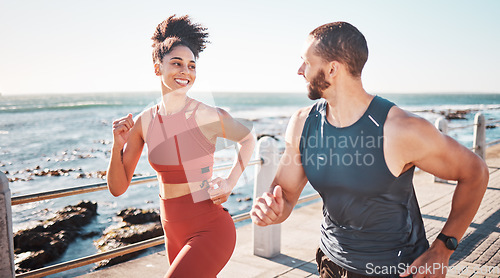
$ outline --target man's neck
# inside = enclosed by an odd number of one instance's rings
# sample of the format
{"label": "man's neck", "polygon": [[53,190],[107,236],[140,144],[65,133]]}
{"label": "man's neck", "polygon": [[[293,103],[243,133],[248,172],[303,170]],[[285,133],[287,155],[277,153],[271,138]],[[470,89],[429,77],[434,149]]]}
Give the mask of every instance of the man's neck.
{"label": "man's neck", "polygon": [[338,84],[333,88],[328,88],[331,89],[324,92],[324,97],[328,103],[327,114],[327,120],[333,125],[337,127],[346,127],[351,125],[361,118],[373,98],[373,95],[368,94],[364,89],[360,80],[358,79],[350,79]]}

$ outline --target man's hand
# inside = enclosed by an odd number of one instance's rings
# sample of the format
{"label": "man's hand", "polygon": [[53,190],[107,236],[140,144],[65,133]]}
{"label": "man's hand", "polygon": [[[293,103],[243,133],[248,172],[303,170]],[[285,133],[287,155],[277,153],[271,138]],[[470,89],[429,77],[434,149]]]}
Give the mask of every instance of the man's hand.
{"label": "man's hand", "polygon": [[274,189],[272,194],[268,192],[265,193],[260,197],[255,200],[253,207],[250,214],[253,222],[259,226],[265,226],[273,224],[281,217],[283,212],[284,206],[284,202],[282,194],[282,190],[281,186],[277,185],[274,188]]}
{"label": "man's hand", "polygon": [[420,256],[407,268],[405,272],[400,275],[400,277],[408,277],[411,273],[413,278],[436,277],[443,278],[446,276],[446,272],[452,251],[447,249],[445,251],[442,247],[438,247],[435,244]]}

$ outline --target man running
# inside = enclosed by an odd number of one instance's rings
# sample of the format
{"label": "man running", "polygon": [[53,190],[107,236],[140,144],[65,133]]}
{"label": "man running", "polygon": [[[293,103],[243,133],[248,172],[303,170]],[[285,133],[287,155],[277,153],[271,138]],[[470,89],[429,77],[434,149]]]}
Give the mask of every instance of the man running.
{"label": "man running", "polygon": [[[318,191],[322,198],[324,219],[321,227],[320,247],[317,252],[318,269],[321,277],[358,277],[389,276],[444,277],[450,257],[476,213],[486,189],[489,176],[487,167],[483,160],[451,138],[439,132],[431,123],[396,106],[388,100],[369,94],[364,90],[361,79],[361,73],[368,56],[367,42],[357,28],[346,22],[336,22],[320,26],[309,34],[302,57],[303,63],[298,72],[308,83],[309,99],[322,99],[311,106],[299,110],[291,117],[286,133],[286,147],[270,192],[255,200],[251,215],[254,223],[264,226],[283,222],[291,213],[307,181]],[[429,247],[412,182],[415,166],[445,180],[458,180],[453,198],[451,212],[439,236]]]}

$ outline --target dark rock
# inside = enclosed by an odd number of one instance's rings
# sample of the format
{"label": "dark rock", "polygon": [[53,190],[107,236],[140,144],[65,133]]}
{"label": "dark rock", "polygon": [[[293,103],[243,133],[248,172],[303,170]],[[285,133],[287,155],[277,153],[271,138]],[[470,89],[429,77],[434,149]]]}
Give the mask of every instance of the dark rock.
{"label": "dark rock", "polygon": [[57,212],[53,218],[44,221],[32,228],[16,232],[14,236],[14,242],[17,271],[28,271],[32,269],[41,267],[61,256],[65,251],[70,243],[79,235],[79,229],[90,222],[93,217],[97,214],[97,204],[87,201],[83,201],[74,206],[68,206]]}
{"label": "dark rock", "polygon": [[83,178],[96,178],[105,179],[106,177],[107,171],[95,171],[97,172],[92,172],[80,173],[76,175],[77,180],[78,179]]}
{"label": "dark rock", "polygon": [[32,169],[26,169],[26,172],[30,172],[32,174],[30,175],[41,176],[62,176],[69,173],[70,172],[75,171],[75,169],[57,169],[53,170],[47,169],[47,168],[41,171],[37,171],[41,168],[38,165],[36,168]]}
{"label": "dark rock", "polygon": [[93,237],[100,235],[100,232],[96,231],[92,231],[87,233],[81,234],[80,233],[80,237],[84,239],[90,238]]}
{"label": "dark rock", "polygon": [[[130,244],[145,240],[159,236],[163,234],[161,223],[159,222],[142,224],[127,225],[112,229],[105,232],[105,236],[98,241],[99,242],[103,241],[104,242],[111,240],[116,241],[122,243]],[[97,244],[98,248],[103,247],[107,244]]]}
{"label": "dark rock", "polygon": [[[129,208],[119,212],[117,215],[122,217],[123,221],[119,225],[106,229],[102,237],[93,243],[98,248],[98,252],[103,252],[115,249],[119,247],[142,241],[163,235],[163,230],[160,220],[159,213],[155,210],[144,210],[133,208]],[[138,251],[136,252],[107,260],[102,261],[98,263],[97,268],[113,265],[131,259],[144,251]]]}
{"label": "dark rock", "polygon": [[160,217],[158,211],[153,209],[149,210],[143,210],[135,208],[129,208],[119,212],[117,215],[121,217],[123,221],[132,224],[142,224],[150,222],[154,222],[159,221]]}
{"label": "dark rock", "polygon": [[450,110],[446,111],[442,111],[441,114],[444,115],[447,120],[464,120],[466,119],[466,115],[472,111],[470,110],[459,110],[453,111]]}
{"label": "dark rock", "polygon": [[493,129],[497,127],[496,125],[486,125],[486,129]]}
{"label": "dark rock", "polygon": [[452,113],[450,113],[445,116],[445,118],[448,120],[466,120],[466,118],[464,114]]}
{"label": "dark rock", "polygon": [[23,258],[24,259],[17,263],[16,262],[16,266],[24,270],[25,271],[27,271],[38,268],[43,267],[45,262],[53,260],[52,256],[45,250],[39,250],[37,251],[29,251],[25,253],[27,254],[23,254]]}
{"label": "dark rock", "polygon": [[269,134],[261,134],[257,136],[257,140],[258,140],[263,137],[270,137],[276,140],[277,141],[279,141],[279,139],[277,139],[275,135]]}
{"label": "dark rock", "polygon": [[244,198],[237,198],[237,202],[247,201],[251,201],[253,199],[250,197],[246,197]]}

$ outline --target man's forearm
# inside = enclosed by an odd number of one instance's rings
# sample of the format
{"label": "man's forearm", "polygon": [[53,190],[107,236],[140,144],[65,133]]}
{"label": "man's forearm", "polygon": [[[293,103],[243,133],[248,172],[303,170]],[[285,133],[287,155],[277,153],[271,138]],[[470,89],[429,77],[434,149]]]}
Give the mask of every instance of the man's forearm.
{"label": "man's forearm", "polygon": [[453,196],[451,210],[448,219],[445,224],[442,231],[445,235],[454,237],[460,240],[463,236],[477,212],[487,187],[489,175],[487,166],[481,162],[482,166],[479,166],[473,177],[465,180],[459,180]]}

